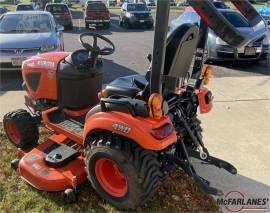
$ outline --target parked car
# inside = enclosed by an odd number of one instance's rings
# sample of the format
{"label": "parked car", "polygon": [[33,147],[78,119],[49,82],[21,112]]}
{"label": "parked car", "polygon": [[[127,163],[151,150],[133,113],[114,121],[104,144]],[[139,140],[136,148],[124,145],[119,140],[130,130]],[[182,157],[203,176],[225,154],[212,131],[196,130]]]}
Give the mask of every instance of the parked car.
{"label": "parked car", "polygon": [[133,4],[135,3],[126,3],[126,2],[122,5],[119,20],[119,25],[124,27],[128,28],[132,26],[146,26],[149,28],[153,28],[154,21],[150,11],[149,10],[145,4],[141,3]]}
{"label": "parked car", "polygon": [[60,3],[68,5],[68,7],[71,7],[72,6],[72,2],[69,0],[52,0],[52,3]]}
{"label": "parked car", "polygon": [[63,50],[64,46],[62,35],[63,26],[57,25],[56,24],[53,17],[49,12],[41,11],[20,11],[16,12],[9,12],[5,14],[0,17],[0,70],[20,70],[21,68],[22,62],[28,58],[38,54],[47,52]]}
{"label": "parked car", "polygon": [[5,13],[9,11],[4,7],[1,7],[0,10],[0,16]]}
{"label": "parked car", "polygon": [[53,16],[55,20],[56,23],[64,26],[64,28],[68,30],[72,30],[73,28],[72,16],[71,12],[66,4],[60,3],[48,3],[45,7],[45,11],[46,11],[50,12]]}
{"label": "parked car", "polygon": [[107,7],[114,6],[116,6],[116,2],[117,4],[116,0],[107,0],[107,4],[106,2]]}
{"label": "parked car", "polygon": [[94,25],[97,27],[101,26],[107,29],[110,27],[110,13],[108,9],[103,2],[99,1],[87,1],[85,4],[84,18],[85,20],[85,28],[89,28],[89,25]]}
{"label": "parked car", "polygon": [[[209,30],[208,40],[207,44],[208,56],[208,60],[213,61],[239,60],[248,60],[246,61],[255,60],[259,60],[266,57],[269,52],[269,39],[268,34],[243,48],[235,48],[229,45],[221,39],[211,30]],[[219,9],[219,10],[227,20],[239,30],[239,31],[248,33],[253,31],[253,29],[242,15],[234,10],[228,9]],[[182,14],[176,19],[172,21],[169,27],[170,32],[178,26],[184,23],[193,23],[200,24],[200,18],[196,12],[190,7],[188,7],[183,14]]]}
{"label": "parked car", "polygon": [[29,11],[34,10],[37,8],[35,8],[35,4],[33,3],[19,3],[16,7],[16,11],[28,11],[31,10]]}
{"label": "parked car", "polygon": [[149,6],[156,6],[156,4],[155,0],[145,0],[146,5]]}
{"label": "parked car", "polygon": [[270,28],[270,1],[268,1],[265,7],[261,8],[257,10],[261,16],[262,16],[269,26]]}

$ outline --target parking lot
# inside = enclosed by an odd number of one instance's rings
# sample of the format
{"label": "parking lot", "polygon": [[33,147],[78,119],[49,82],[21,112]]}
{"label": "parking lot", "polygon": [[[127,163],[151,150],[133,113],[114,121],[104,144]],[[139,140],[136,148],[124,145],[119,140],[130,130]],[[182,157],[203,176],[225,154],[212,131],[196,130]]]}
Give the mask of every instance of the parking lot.
{"label": "parking lot", "polygon": [[[66,51],[73,51],[82,48],[78,40],[79,34],[83,32],[93,31],[104,35],[113,41],[116,47],[116,52],[112,55],[104,58],[104,68],[105,72],[104,79],[104,83],[107,83],[118,77],[137,73],[144,74],[147,70],[149,64],[146,58],[147,54],[152,52],[154,30],[144,29],[126,29],[119,26],[118,21],[118,15],[114,13],[111,14],[111,27],[107,30],[85,29],[84,25],[83,14],[80,10],[72,11],[74,29],[71,31],[64,31],[64,43]],[[213,77],[236,77],[255,76],[270,75],[270,69],[269,71],[270,62],[269,58],[259,62],[221,62],[213,64],[215,66]],[[4,91],[21,90],[21,85],[22,81],[20,72],[8,72],[1,70],[1,90]],[[173,12],[170,16],[170,20],[176,18],[180,13]],[[154,11],[152,16],[155,16]]]}

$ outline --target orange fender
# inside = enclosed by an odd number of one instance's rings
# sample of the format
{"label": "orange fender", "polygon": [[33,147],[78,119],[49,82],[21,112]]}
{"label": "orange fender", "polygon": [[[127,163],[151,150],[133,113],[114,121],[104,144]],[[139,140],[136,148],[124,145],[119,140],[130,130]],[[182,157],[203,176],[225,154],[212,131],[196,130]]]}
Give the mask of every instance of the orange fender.
{"label": "orange fender", "polygon": [[145,149],[158,151],[164,149],[170,145],[177,142],[177,138],[175,130],[174,132],[164,139],[160,140],[155,139],[151,134],[151,131],[164,125],[165,124],[172,124],[170,120],[167,116],[163,116],[160,120],[155,120],[150,118],[134,117],[128,114],[119,112],[100,112],[95,114],[88,118],[85,124],[84,129],[84,133],[83,138],[85,142],[87,136],[92,132],[98,130],[105,130],[116,133],[132,140],[139,144],[139,145]]}

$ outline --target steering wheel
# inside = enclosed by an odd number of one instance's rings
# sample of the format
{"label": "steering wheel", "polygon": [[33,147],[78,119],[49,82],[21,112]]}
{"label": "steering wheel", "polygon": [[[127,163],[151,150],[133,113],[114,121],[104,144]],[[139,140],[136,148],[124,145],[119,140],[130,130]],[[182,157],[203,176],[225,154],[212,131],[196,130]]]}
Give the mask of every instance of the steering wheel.
{"label": "steering wheel", "polygon": [[[92,52],[93,54],[100,55],[110,55],[114,53],[115,49],[115,47],[113,43],[107,38],[99,34],[91,32],[88,32],[80,34],[79,39],[80,42],[85,49]],[[101,49],[100,48],[97,43],[98,38],[104,41],[111,46],[108,47],[105,47]],[[92,45],[84,41],[84,38],[90,36],[88,37],[93,37],[94,40]]]}

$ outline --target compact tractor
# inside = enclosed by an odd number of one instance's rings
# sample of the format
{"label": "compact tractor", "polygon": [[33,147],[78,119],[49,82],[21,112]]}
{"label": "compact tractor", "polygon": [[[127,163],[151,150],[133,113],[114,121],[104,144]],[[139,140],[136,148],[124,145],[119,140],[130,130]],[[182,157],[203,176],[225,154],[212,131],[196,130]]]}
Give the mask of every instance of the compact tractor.
{"label": "compact tractor", "polygon": [[[139,75],[128,76],[119,78],[102,88],[103,73],[101,56],[112,54],[115,50],[114,43],[104,36],[91,32],[81,34],[79,40],[84,48],[73,52],[57,52],[40,54],[24,61],[22,68],[23,86],[26,92],[25,103],[29,111],[19,110],[8,113],[4,116],[3,124],[7,137],[18,148],[18,158],[11,163],[21,178],[37,189],[51,192],[62,191],[66,201],[76,201],[76,186],[88,180],[99,196],[120,209],[136,209],[148,200],[162,181],[163,177],[174,169],[181,169],[191,176],[200,187],[207,192],[216,195],[222,195],[222,190],[211,187],[209,182],[198,175],[190,159],[195,158],[236,175],[237,171],[231,164],[210,155],[203,142],[201,123],[197,116],[198,112],[207,114],[212,108],[213,94],[205,87],[211,74],[211,67],[203,65],[209,27],[224,41],[235,47],[242,47],[263,36],[267,29],[263,20],[247,0],[232,0],[233,4],[246,18],[255,31],[249,34],[243,34],[230,24],[214,6],[211,0],[189,0],[189,3],[200,16],[202,21],[198,24],[186,23],[167,33],[170,0],[157,0],[156,22],[153,53],[148,58],[151,65],[145,76]],[[54,132],[43,143],[39,143],[39,125],[45,126]],[[106,42],[105,48],[98,46],[99,40]],[[91,37],[94,43],[86,42]]]}

